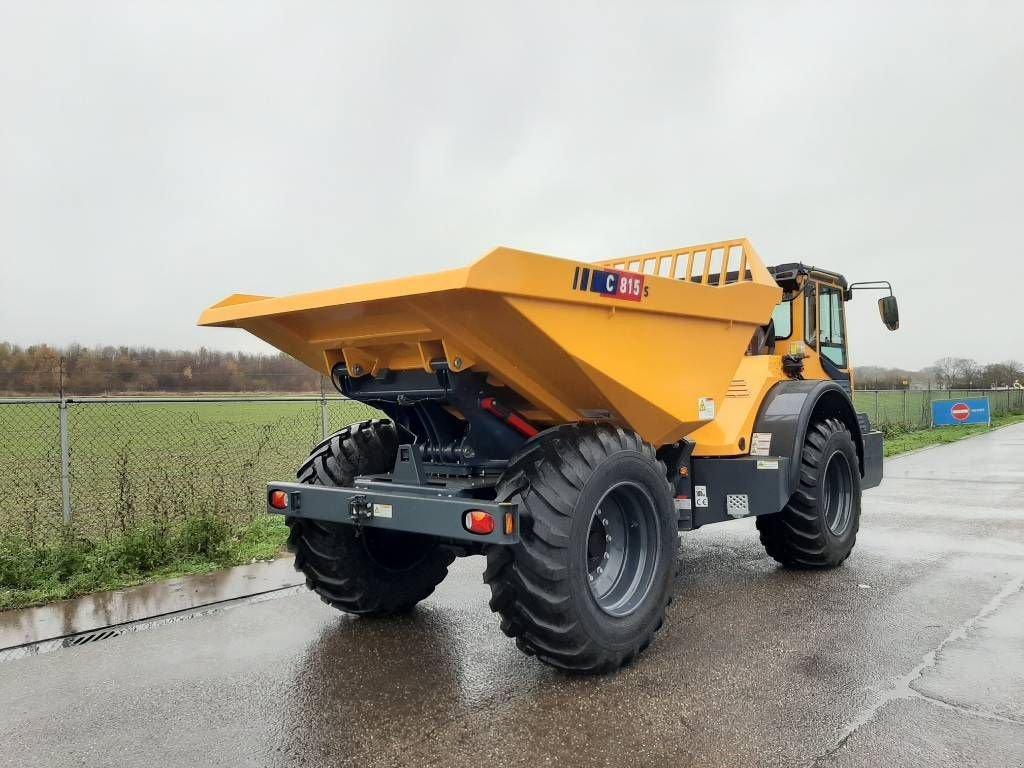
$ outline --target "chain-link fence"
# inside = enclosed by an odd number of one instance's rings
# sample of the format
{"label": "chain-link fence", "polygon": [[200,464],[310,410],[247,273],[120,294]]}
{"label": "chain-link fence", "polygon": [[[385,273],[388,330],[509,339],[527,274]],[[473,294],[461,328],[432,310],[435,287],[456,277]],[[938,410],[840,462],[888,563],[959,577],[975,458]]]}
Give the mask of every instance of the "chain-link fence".
{"label": "chain-link fence", "polygon": [[909,428],[925,428],[931,426],[932,401],[941,400],[956,400],[972,398],[988,398],[992,415],[997,416],[1024,412],[1024,389],[1003,389],[999,390],[860,390],[855,393],[854,399],[857,410],[867,413],[872,424],[877,426],[900,425]]}
{"label": "chain-link fence", "polygon": [[262,485],[273,479],[289,479],[312,446],[326,435],[346,425],[380,415],[376,410],[357,402],[337,398],[167,399],[0,400],[0,534],[41,543],[67,533],[97,541],[117,537],[144,521],[179,522],[191,516],[214,514],[230,522],[244,522],[266,511]]}
{"label": "chain-link fence", "polygon": [[[313,444],[344,425],[380,415],[376,410],[355,401],[328,397],[280,398],[248,399],[172,398],[160,399],[32,399],[0,400],[0,533],[39,543],[67,533],[97,541],[116,537],[144,521],[178,522],[192,515],[214,514],[232,523],[246,521],[264,512],[263,485],[270,480],[290,478]],[[866,412],[875,426],[929,427],[932,400],[988,397],[994,415],[1024,412],[1024,389],[983,391],[858,391],[855,396],[857,409]]]}

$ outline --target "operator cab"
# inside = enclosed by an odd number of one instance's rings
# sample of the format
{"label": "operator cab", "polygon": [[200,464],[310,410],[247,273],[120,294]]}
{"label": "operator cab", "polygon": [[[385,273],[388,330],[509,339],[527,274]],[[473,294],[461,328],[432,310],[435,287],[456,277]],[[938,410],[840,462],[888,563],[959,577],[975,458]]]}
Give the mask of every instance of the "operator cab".
{"label": "operator cab", "polygon": [[847,343],[845,304],[857,289],[888,289],[890,295],[879,300],[879,309],[883,322],[891,331],[899,327],[898,305],[888,281],[849,284],[842,274],[796,262],[767,268],[783,291],[782,300],[776,307],[768,324],[759,328],[751,344],[750,354],[782,354],[787,372],[792,371],[798,376],[816,379],[828,378],[850,386],[850,367]]}

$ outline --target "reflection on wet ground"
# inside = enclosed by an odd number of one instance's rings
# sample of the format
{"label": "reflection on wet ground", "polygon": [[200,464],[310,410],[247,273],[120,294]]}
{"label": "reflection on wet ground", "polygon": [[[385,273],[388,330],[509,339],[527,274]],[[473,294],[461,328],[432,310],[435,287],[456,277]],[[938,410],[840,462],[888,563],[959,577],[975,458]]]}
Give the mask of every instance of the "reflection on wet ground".
{"label": "reflection on wet ground", "polygon": [[190,576],[119,590],[99,593],[72,600],[61,601],[50,605],[0,612],[0,650],[152,618],[215,603],[301,584],[302,580],[295,572],[290,559],[256,563],[213,573]]}
{"label": "reflection on wet ground", "polygon": [[74,649],[0,665],[0,765],[480,766],[595,765],[749,766],[1010,765],[1024,743],[1024,657],[1024,471],[1018,459],[1024,426],[890,462],[886,484],[868,494],[858,548],[843,569],[822,573],[792,573],[778,569],[764,556],[749,520],[709,527],[681,538],[681,566],[666,626],[641,661],[613,676],[588,679],[565,677],[520,654],[489,612],[480,558],[458,561],[439,591],[408,616],[384,620],[357,619],[337,614],[306,592],[222,611]]}
{"label": "reflection on wet ground", "polygon": [[495,628],[473,620],[468,628],[460,625],[460,617],[442,609],[422,608],[408,616],[383,620],[337,620],[324,627],[305,652],[283,705],[281,755],[300,765],[310,758],[310,751],[326,758],[339,750],[354,758],[392,749],[396,730],[417,741],[436,729],[445,712],[459,713],[476,708],[504,687],[504,681],[530,667],[529,660],[506,654],[496,654],[503,662],[495,665]]}

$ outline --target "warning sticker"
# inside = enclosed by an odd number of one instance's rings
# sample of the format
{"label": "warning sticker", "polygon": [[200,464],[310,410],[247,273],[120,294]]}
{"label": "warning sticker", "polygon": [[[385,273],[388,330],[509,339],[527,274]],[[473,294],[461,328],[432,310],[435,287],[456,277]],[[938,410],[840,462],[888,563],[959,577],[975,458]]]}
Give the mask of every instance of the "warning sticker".
{"label": "warning sticker", "polygon": [[391,504],[383,504],[373,503],[373,516],[381,518],[393,518],[393,509]]}
{"label": "warning sticker", "polygon": [[699,508],[708,508],[708,498],[706,486],[698,485],[694,487],[695,494],[694,499],[694,505]]}
{"label": "warning sticker", "polygon": [[713,398],[706,397],[698,398],[698,419],[704,421],[715,419],[715,402]]}
{"label": "warning sticker", "polygon": [[779,461],[776,459],[772,460],[757,460],[757,470],[778,470],[779,466]]}
{"label": "warning sticker", "polygon": [[772,437],[772,433],[752,433],[750,455],[755,456],[766,456],[770,455],[770,449]]}

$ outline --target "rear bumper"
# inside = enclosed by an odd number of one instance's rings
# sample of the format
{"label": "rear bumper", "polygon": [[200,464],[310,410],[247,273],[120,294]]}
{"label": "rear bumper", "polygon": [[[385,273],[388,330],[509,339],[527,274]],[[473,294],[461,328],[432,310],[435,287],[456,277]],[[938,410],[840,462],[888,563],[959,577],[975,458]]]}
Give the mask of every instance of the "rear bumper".
{"label": "rear bumper", "polygon": [[[338,488],[292,483],[271,483],[267,485],[268,513],[293,517],[420,534],[481,544],[514,544],[518,542],[519,521],[517,505],[482,501],[452,493],[444,488],[358,480],[354,487]],[[494,532],[487,534],[472,533],[463,526],[464,515],[471,510],[479,510],[490,514],[495,521]],[[279,509],[270,505],[270,496],[275,491],[283,491],[288,497],[288,508]],[[506,523],[512,532],[506,534]]]}
{"label": "rear bumper", "polygon": [[879,431],[863,432],[863,465],[862,489],[868,489],[878,486],[881,482],[883,474],[883,458],[884,454],[883,433]]}

